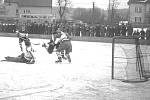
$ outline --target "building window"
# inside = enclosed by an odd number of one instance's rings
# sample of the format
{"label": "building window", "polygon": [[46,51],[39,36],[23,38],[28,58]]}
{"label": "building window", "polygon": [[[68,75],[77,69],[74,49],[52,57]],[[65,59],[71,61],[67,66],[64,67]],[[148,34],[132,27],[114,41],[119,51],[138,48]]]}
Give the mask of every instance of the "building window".
{"label": "building window", "polygon": [[135,7],[135,13],[142,13],[142,8],[140,7]]}
{"label": "building window", "polygon": [[28,13],[30,13],[30,10],[28,10]]}
{"label": "building window", "polygon": [[20,10],[16,9],[16,13],[19,13],[19,11]]}
{"label": "building window", "polygon": [[16,15],[20,14],[19,13],[19,10],[17,8],[16,10]]}
{"label": "building window", "polygon": [[137,23],[141,23],[141,17],[135,17],[135,22]]}
{"label": "building window", "polygon": [[150,24],[150,18],[148,18],[148,24]]}
{"label": "building window", "polygon": [[30,13],[30,10],[25,9],[24,12],[25,13],[27,14]]}

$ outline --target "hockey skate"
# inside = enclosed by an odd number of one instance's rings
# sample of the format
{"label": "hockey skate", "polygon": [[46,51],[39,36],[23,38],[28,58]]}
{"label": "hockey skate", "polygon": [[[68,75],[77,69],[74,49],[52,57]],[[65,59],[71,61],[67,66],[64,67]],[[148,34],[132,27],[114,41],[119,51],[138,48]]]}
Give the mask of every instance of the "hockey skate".
{"label": "hockey skate", "polygon": [[30,60],[25,63],[28,64],[34,64],[35,62],[35,60],[33,59]]}
{"label": "hockey skate", "polygon": [[42,47],[46,47],[46,44],[44,43],[43,42]]}
{"label": "hockey skate", "polygon": [[62,60],[59,56],[58,60],[55,61],[55,63],[61,63],[62,61]]}

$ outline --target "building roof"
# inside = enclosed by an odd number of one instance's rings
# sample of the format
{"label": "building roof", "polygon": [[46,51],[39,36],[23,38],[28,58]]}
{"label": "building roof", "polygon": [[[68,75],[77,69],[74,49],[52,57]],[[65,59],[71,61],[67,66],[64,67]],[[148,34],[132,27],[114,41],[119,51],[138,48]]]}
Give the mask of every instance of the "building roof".
{"label": "building roof", "polygon": [[16,3],[20,0],[4,0],[5,3]]}
{"label": "building roof", "polygon": [[128,3],[128,4],[132,4],[143,3],[150,3],[150,0],[129,0]]}
{"label": "building roof", "polygon": [[22,6],[28,6],[37,7],[35,6],[40,7],[38,6],[43,7],[52,7],[52,0],[19,0],[19,5]]}
{"label": "building roof", "polygon": [[18,6],[25,7],[23,6],[28,7],[52,7],[52,0],[5,0],[5,2],[10,3],[17,3],[20,5]]}

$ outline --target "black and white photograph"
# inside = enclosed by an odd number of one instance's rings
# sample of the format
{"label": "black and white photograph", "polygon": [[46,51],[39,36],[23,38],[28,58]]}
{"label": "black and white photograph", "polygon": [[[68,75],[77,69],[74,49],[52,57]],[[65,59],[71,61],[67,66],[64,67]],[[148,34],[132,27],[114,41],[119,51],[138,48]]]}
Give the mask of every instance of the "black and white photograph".
{"label": "black and white photograph", "polygon": [[74,0],[0,0],[0,100],[150,100],[150,25],[150,0]]}

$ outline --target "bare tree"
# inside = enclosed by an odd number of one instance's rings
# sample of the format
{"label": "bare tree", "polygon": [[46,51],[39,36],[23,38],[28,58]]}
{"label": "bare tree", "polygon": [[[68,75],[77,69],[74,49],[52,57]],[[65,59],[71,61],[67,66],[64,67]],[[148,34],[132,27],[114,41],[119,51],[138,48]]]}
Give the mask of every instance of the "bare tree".
{"label": "bare tree", "polygon": [[113,24],[114,23],[115,13],[116,15],[116,10],[119,4],[119,0],[109,0],[109,4],[108,15],[108,19],[110,20],[108,20],[110,24]]}
{"label": "bare tree", "polygon": [[70,5],[71,4],[70,0],[57,0],[58,9],[59,19],[60,17],[59,21],[62,22],[63,20],[64,17],[65,19],[65,15],[67,11],[67,9]]}
{"label": "bare tree", "polygon": [[106,16],[104,10],[99,8],[96,8],[95,6],[93,17],[94,15],[94,20],[90,20],[93,19],[91,17],[92,9],[82,8],[77,8],[73,11],[72,18],[76,20],[81,20],[83,22],[90,24],[93,22],[94,23],[100,24],[104,24],[104,17]]}

